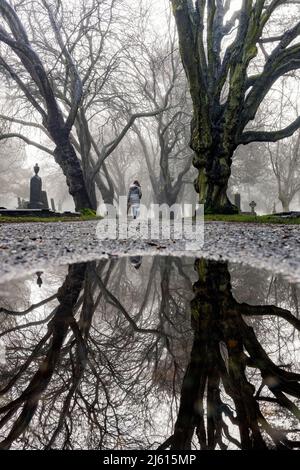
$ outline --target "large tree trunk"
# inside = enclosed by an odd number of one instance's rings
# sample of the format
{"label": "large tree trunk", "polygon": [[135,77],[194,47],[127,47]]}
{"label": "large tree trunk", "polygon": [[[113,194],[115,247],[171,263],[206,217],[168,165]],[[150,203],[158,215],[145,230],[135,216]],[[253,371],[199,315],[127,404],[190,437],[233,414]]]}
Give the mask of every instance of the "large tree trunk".
{"label": "large tree trunk", "polygon": [[[215,449],[218,444],[221,449],[227,447],[223,441],[224,419],[222,414],[226,408],[224,397],[226,393],[234,403],[236,412],[235,423],[239,428],[240,436],[240,445],[243,450],[249,449],[253,450],[266,449],[260,425],[261,413],[255,395],[255,388],[248,379],[247,374],[242,327],[254,331],[243,322],[242,313],[248,304],[238,304],[232,294],[230,276],[227,264],[213,261],[197,260],[195,266],[199,278],[193,287],[195,297],[191,303],[191,322],[194,333],[194,341],[190,360],[182,384],[180,405],[171,445],[171,450],[190,450],[195,430],[199,441],[201,449]],[[253,316],[260,307],[252,306]],[[224,355],[224,346],[228,356]],[[220,343],[223,348],[221,354]]]}
{"label": "large tree trunk", "polygon": [[157,192],[155,192],[155,200],[158,205],[166,204],[169,206],[176,204],[177,200],[177,194],[173,194],[172,190],[165,189]]}
{"label": "large tree trunk", "polygon": [[[199,140],[195,138],[195,133],[191,143],[191,147],[195,152],[193,164],[198,171],[198,176],[194,182],[194,186],[199,195],[199,203],[204,205],[205,213],[226,214],[234,214],[239,212],[238,208],[229,201],[227,194],[228,183],[231,173],[231,168],[233,149],[225,152],[221,146],[210,145],[207,149],[199,148]],[[197,131],[196,136],[200,134],[201,131]]]}
{"label": "large tree trunk", "polygon": [[90,200],[92,205],[92,209],[96,211],[98,203],[97,205],[96,189],[95,182],[93,179],[91,182],[91,179],[87,173],[85,176],[84,174],[84,179],[85,181],[88,194]]}
{"label": "large tree trunk", "polygon": [[114,191],[110,184],[108,187],[107,187],[99,173],[95,176],[95,181],[103,199],[104,204],[107,204],[113,206],[114,204]]}
{"label": "large tree trunk", "polygon": [[283,196],[279,196],[279,199],[282,205],[283,212],[289,212],[290,210],[289,206],[290,202],[290,201],[287,197]]}
{"label": "large tree trunk", "polygon": [[74,148],[68,140],[64,142],[60,142],[57,146],[54,153],[55,160],[61,167],[66,179],[70,194],[72,195],[75,205],[75,210],[78,211],[86,208],[93,209],[93,205],[87,192],[82,169]]}

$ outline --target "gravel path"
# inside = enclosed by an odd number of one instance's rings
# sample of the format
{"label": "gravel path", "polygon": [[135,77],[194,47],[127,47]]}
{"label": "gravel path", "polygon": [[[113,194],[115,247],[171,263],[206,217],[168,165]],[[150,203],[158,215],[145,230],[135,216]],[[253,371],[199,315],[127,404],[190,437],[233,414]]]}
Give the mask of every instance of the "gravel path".
{"label": "gravel path", "polygon": [[229,260],[263,268],[284,275],[294,282],[300,282],[300,225],[274,225],[209,222],[205,224],[205,239],[204,246],[195,252],[184,251],[185,245],[183,240],[154,242],[137,239],[122,241],[107,240],[101,241],[97,238],[96,231],[98,222],[90,222],[15,224],[0,224],[0,283],[39,270],[45,269],[47,265],[58,265],[83,261],[87,261],[104,257],[128,255],[147,255],[160,254],[202,256],[207,258]]}

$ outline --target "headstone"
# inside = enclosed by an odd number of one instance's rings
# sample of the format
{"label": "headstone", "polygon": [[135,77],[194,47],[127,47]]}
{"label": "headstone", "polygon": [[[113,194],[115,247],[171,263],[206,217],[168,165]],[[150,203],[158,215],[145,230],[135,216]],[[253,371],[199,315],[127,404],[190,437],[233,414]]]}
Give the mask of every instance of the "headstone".
{"label": "headstone", "polygon": [[31,209],[41,209],[43,208],[42,195],[42,181],[40,177],[38,175],[40,169],[37,163],[34,168],[35,175],[31,178],[30,185],[30,201],[28,207]]}
{"label": "headstone", "polygon": [[51,198],[51,206],[53,211],[56,212],[55,203],[53,198]]}
{"label": "headstone", "polygon": [[238,193],[237,192],[234,196],[234,203],[237,208],[238,208],[239,212],[241,212],[241,195]]}
{"label": "headstone", "polygon": [[28,209],[29,204],[30,203],[22,198],[18,197],[18,205],[17,209],[21,209],[20,210],[24,209]]}
{"label": "headstone", "polygon": [[251,209],[251,215],[256,215],[255,208],[257,205],[255,202],[256,201],[251,201],[251,203],[249,205]]}
{"label": "headstone", "polygon": [[42,203],[42,209],[49,209],[49,205],[48,200],[47,193],[46,191],[42,191],[41,197]]}

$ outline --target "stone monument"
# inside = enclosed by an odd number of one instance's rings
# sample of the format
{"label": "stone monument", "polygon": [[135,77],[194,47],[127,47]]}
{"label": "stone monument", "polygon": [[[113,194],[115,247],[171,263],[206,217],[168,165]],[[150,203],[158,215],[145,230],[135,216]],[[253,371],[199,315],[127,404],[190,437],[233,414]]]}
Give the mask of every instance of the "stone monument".
{"label": "stone monument", "polygon": [[49,210],[49,206],[47,193],[46,191],[42,191],[41,198],[43,206],[42,208],[45,209]]}
{"label": "stone monument", "polygon": [[239,193],[235,193],[237,194],[234,194],[234,203],[238,209],[240,213],[241,211],[241,195]]}
{"label": "stone monument", "polygon": [[251,215],[255,215],[255,216],[257,215],[255,211],[255,207],[258,205],[254,202],[256,201],[251,201],[251,203],[249,205],[251,209]]}
{"label": "stone monument", "polygon": [[34,167],[34,169],[35,175],[31,178],[30,185],[30,201],[28,207],[30,209],[43,209],[44,206],[42,200],[42,180],[38,175],[40,169],[37,163]]}

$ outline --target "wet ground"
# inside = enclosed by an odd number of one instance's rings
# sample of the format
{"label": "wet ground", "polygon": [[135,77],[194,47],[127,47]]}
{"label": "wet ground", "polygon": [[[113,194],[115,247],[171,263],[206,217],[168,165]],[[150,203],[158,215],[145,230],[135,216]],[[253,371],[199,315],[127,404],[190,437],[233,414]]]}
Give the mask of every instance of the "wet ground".
{"label": "wet ground", "polygon": [[[26,277],[16,277],[0,285],[0,447],[18,449],[269,449],[298,449],[300,445],[300,383],[300,286],[294,282],[297,272],[280,274],[283,266],[270,263],[265,271],[259,262],[252,266],[188,256],[137,256],[115,257],[68,265],[62,262],[49,266],[31,265]],[[262,243],[265,247],[286,230],[287,238],[280,241],[294,247],[296,242],[290,235],[293,228],[278,227],[277,233],[270,235],[266,228],[258,227],[259,233],[268,236]],[[210,237],[222,238],[222,225],[210,224]],[[278,259],[280,249],[275,242],[269,258]],[[221,241],[216,246],[215,258],[219,256]],[[247,237],[251,241],[252,227],[247,227]],[[229,231],[225,244],[234,233]],[[251,253],[244,241],[246,253]]]}
{"label": "wet ground", "polygon": [[[126,240],[119,240],[99,239],[99,222],[85,222],[34,224],[0,224],[0,282],[11,279],[26,273],[46,268],[50,263],[55,266],[71,263],[87,261],[115,256],[130,255],[162,254],[178,256],[187,255],[186,239],[164,240],[142,239],[137,230],[136,236]],[[189,254],[195,257],[200,256],[210,259],[242,262],[251,266],[283,274],[288,277],[291,281],[300,282],[300,232],[299,225],[284,225],[207,222],[204,229],[204,244],[198,243],[196,250]]]}

